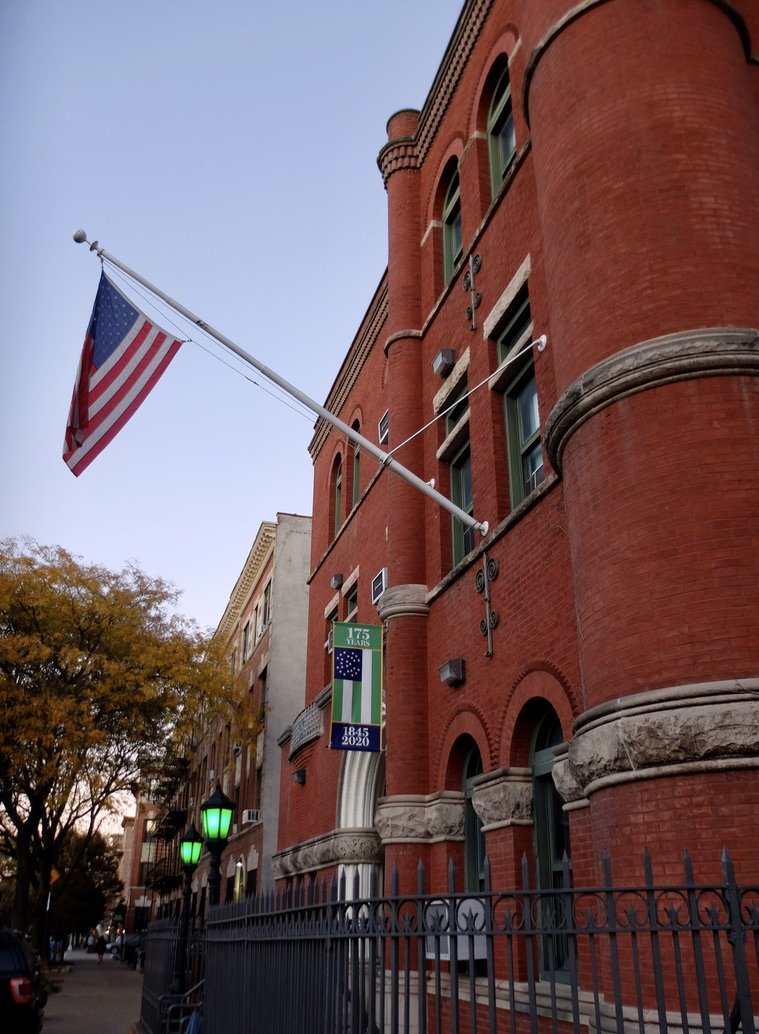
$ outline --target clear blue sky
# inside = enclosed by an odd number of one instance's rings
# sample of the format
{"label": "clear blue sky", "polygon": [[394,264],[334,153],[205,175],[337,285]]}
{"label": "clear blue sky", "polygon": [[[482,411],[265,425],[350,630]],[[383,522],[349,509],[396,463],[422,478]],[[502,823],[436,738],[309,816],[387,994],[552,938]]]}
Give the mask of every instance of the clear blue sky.
{"label": "clear blue sky", "polygon": [[114,442],[76,479],[60,456],[76,368],[99,277],[99,260],[71,237],[77,227],[313,398],[322,403],[386,264],[386,197],[375,159],[386,138],[386,121],[398,108],[422,107],[464,0],[298,0],[270,3],[242,0],[6,0],[0,7],[0,114],[2,221],[0,428],[0,537],[26,535],[115,569],[134,559],[149,574],[163,576],[183,591],[180,610],[206,628],[217,625],[260,522],[282,512],[311,513],[312,470],[307,448],[314,424],[197,345],[187,344],[141,409]]}

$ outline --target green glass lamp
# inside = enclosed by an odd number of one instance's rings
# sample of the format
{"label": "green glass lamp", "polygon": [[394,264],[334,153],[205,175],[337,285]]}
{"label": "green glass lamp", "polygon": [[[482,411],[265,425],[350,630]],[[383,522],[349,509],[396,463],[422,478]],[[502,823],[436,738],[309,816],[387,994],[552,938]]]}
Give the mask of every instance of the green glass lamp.
{"label": "green glass lamp", "polygon": [[203,840],[193,824],[188,827],[188,828],[179,842],[179,850],[181,862],[184,867],[191,868],[195,868],[198,864],[202,848]]}
{"label": "green glass lamp", "polygon": [[222,791],[221,786],[217,783],[216,788],[210,797],[200,805],[202,830],[205,840],[212,843],[217,843],[226,841],[228,837],[235,805]]}

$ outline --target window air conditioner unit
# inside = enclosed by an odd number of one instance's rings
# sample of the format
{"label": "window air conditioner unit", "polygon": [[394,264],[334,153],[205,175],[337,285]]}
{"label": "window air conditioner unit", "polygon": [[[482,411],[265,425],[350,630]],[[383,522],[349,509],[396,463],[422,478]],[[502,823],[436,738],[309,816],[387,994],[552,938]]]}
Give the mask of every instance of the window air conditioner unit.
{"label": "window air conditioner unit", "polygon": [[372,581],[371,588],[371,596],[372,604],[376,604],[387,588],[388,584],[388,569],[383,567],[377,574]]}
{"label": "window air conditioner unit", "polygon": [[242,750],[242,746],[238,743],[234,743],[232,746],[232,753],[236,758],[241,754]]}
{"label": "window air conditioner unit", "polygon": [[213,770],[209,770],[208,777],[208,781],[210,782],[214,782],[215,780],[215,771]]}
{"label": "window air conditioner unit", "polygon": [[242,824],[245,825],[258,824],[261,820],[261,814],[259,809],[244,809],[242,815]]}

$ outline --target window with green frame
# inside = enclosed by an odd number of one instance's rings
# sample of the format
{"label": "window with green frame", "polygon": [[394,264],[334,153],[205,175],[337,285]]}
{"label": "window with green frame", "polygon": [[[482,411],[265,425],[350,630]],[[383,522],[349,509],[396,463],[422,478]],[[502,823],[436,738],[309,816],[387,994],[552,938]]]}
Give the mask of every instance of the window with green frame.
{"label": "window with green frame", "polygon": [[[531,353],[527,352],[523,358],[515,360],[515,374],[507,384],[504,393],[504,402],[511,506],[515,507],[541,483],[545,477],[540,431],[540,422],[536,381]],[[517,293],[506,314],[506,321],[497,340],[497,352],[499,365],[518,354],[529,343],[532,330],[532,320],[526,283]]]}
{"label": "window with green frame", "polygon": [[455,172],[451,178],[445,197],[442,214],[443,234],[444,272],[446,284],[452,279],[455,269],[463,254],[463,243],[461,213],[460,185],[458,172]]}
{"label": "window with green frame", "polygon": [[[450,461],[451,500],[462,510],[470,516],[473,512],[471,454],[469,438]],[[465,526],[457,517],[452,517],[452,545],[454,566],[474,548],[474,529],[470,526]]]}
{"label": "window with green frame", "polygon": [[487,130],[491,176],[492,191],[494,198],[499,190],[516,153],[516,145],[508,64],[506,64],[496,83],[488,115]]}
{"label": "window with green frame", "polygon": [[342,511],[342,462],[339,456],[335,462],[333,488],[333,505],[334,509],[333,524],[333,534],[337,535],[341,525]]}
{"label": "window with green frame", "polygon": [[461,419],[467,413],[469,405],[467,378],[463,375],[446,400],[443,412],[445,416],[445,432],[446,436],[452,433]]}
{"label": "window with green frame", "polygon": [[358,584],[356,582],[348,591],[345,597],[345,621],[356,620],[358,609]]}
{"label": "window with green frame", "polygon": [[[352,491],[351,506],[355,506],[358,502],[360,495],[360,446],[354,441],[353,446],[352,484]],[[358,419],[351,424],[353,429],[356,433],[360,433],[360,425]]]}
{"label": "window with green frame", "polygon": [[[457,428],[459,432],[455,435],[449,462],[451,500],[461,509],[471,515],[473,511],[471,457],[468,423],[464,423],[463,419],[468,413],[469,406],[467,377],[462,377],[446,401],[444,411],[446,436],[452,435]],[[452,558],[454,566],[462,560],[464,556],[474,548],[474,533],[472,528],[464,525],[458,518],[452,516]]]}
{"label": "window with green frame", "polygon": [[530,360],[504,395],[507,427],[511,503],[514,508],[543,482],[545,475],[540,434],[540,423],[534,366]]}
{"label": "window with green frame", "polygon": [[[533,822],[537,885],[539,891],[551,892],[561,889],[563,880],[563,858],[565,853],[570,858],[569,824],[562,800],[553,781],[554,748],[563,742],[563,735],[557,714],[547,705],[534,729],[530,757],[533,779]],[[559,932],[554,935],[544,936],[541,941],[541,969],[544,973],[552,971],[557,980],[568,979],[568,942],[566,934]],[[559,908],[559,899],[548,892],[540,901],[544,921],[561,930],[562,918]]]}
{"label": "window with green frame", "polygon": [[521,286],[507,310],[505,321],[501,327],[497,342],[497,356],[499,365],[529,342],[532,329],[532,321],[527,284]]}
{"label": "window with green frame", "polygon": [[485,840],[482,820],[475,810],[473,804],[474,779],[483,772],[482,760],[478,747],[473,744],[466,757],[463,778],[464,812],[464,840],[465,844],[464,867],[464,889],[471,892],[483,890],[485,885]]}

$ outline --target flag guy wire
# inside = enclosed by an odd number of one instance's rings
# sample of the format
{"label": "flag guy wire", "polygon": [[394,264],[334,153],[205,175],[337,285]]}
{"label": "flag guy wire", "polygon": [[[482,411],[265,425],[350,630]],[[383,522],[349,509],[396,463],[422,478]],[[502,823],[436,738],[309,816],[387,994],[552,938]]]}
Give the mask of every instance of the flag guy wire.
{"label": "flag guy wire", "polygon": [[100,246],[98,241],[88,242],[86,232],[80,229],[73,234],[75,243],[88,243],[91,251],[118,268],[216,340],[293,398],[334,427],[342,432],[362,449],[376,458],[383,467],[387,467],[414,487],[448,511],[466,526],[480,531],[483,536],[488,533],[488,522],[480,522],[377,446],[324,407],[302,392],[264,364],[246,352],[224,335],[120,261]]}

